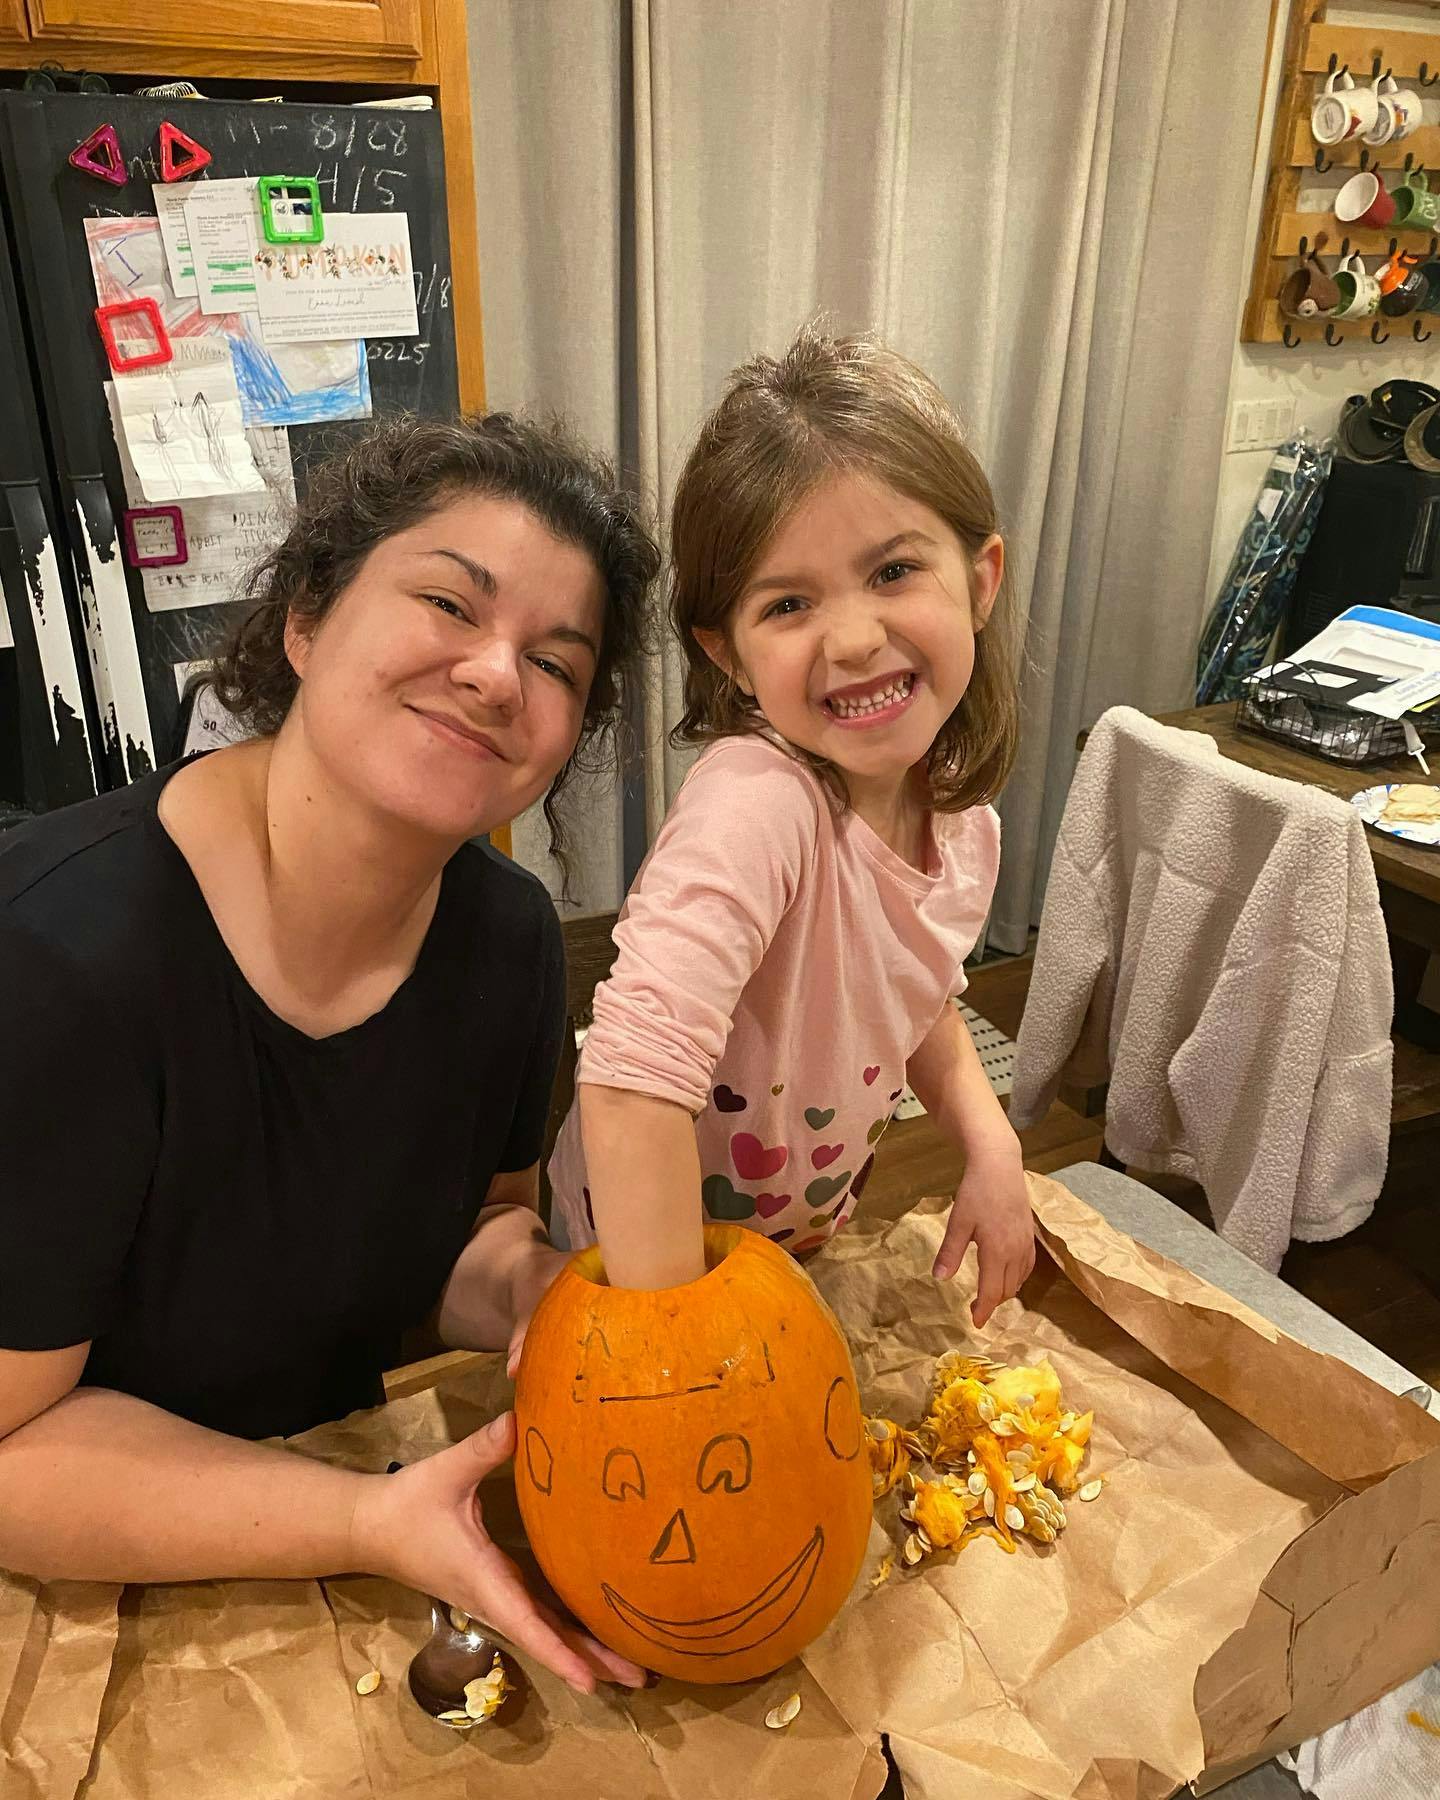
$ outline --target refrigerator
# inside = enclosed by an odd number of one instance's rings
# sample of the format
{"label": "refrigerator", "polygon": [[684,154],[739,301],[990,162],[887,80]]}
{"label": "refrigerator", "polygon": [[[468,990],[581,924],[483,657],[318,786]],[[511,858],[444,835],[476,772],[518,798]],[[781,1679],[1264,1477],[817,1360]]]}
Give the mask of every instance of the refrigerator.
{"label": "refrigerator", "polygon": [[[458,402],[441,122],[436,112],[368,105],[2,91],[0,107],[0,825],[125,784],[180,755],[199,672],[242,610],[247,574],[283,526],[291,491],[303,495],[308,467],[377,417],[397,411],[451,417]],[[152,292],[156,265],[169,270],[155,215],[211,181],[270,175],[314,181],[323,220],[359,213],[397,237],[396,215],[404,214],[419,334],[275,347],[252,311],[197,319],[200,300],[167,290],[160,307],[173,342],[191,329],[225,340],[253,440],[269,494],[213,507],[226,529],[191,531],[185,564],[146,567],[136,470],[114,412],[115,375],[96,318],[101,282]],[[125,177],[117,184],[69,160],[99,132],[100,146],[82,157]],[[202,169],[171,183],[161,177],[192,158],[184,139],[209,157]],[[346,227],[338,222],[326,240],[342,241]]]}

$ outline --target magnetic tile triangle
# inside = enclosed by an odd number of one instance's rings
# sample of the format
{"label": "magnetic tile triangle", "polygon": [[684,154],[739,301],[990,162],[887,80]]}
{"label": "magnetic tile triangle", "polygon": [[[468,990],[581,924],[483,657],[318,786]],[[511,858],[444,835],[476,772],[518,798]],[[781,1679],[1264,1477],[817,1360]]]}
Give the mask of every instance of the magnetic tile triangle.
{"label": "magnetic tile triangle", "polygon": [[114,125],[107,123],[98,127],[70,153],[67,160],[73,167],[118,186],[127,183],[128,175]]}
{"label": "magnetic tile triangle", "polygon": [[[187,178],[197,173],[212,161],[211,153],[194,139],[168,121],[163,121],[159,128],[161,159],[161,180],[166,183]],[[187,160],[177,162],[175,155],[177,147],[186,154]]]}

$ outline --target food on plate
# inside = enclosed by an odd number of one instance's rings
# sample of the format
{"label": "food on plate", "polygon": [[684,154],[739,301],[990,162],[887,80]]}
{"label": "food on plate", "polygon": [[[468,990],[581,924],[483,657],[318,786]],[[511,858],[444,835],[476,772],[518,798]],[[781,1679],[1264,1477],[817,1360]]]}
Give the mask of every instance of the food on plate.
{"label": "food on plate", "polygon": [[1440,788],[1418,784],[1406,783],[1392,786],[1379,816],[1381,821],[1392,824],[1409,823],[1415,824],[1440,822]]}

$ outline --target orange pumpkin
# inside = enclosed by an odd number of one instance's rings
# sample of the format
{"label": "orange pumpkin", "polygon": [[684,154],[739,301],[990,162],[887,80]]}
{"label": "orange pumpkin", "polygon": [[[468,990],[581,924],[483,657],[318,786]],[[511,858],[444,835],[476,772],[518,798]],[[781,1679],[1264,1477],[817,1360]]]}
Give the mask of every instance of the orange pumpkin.
{"label": "orange pumpkin", "polygon": [[598,1639],[648,1668],[696,1683],[736,1682],[768,1673],[795,1655],[829,1625],[859,1573],[872,1519],[871,1481],[855,1377],[838,1323],[800,1268],[768,1239],[736,1226],[706,1226],[707,1274],[687,1286],[652,1292],[609,1288],[596,1248],[576,1255],[548,1291],[530,1323],[517,1380],[516,1492],[532,1549],[557,1594]]}

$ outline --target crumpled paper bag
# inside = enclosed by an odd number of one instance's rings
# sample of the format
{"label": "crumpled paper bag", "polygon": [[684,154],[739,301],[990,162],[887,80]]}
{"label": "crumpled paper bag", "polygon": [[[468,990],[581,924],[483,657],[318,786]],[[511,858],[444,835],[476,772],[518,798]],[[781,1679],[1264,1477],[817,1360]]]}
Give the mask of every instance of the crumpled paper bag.
{"label": "crumpled paper bag", "polygon": [[[665,1682],[652,1691],[581,1699],[534,1667],[512,1722],[455,1735],[418,1712],[404,1684],[407,1664],[429,1631],[423,1599],[368,1576],[304,1583],[207,1583],[125,1590],[119,1606],[93,1587],[0,1585],[0,1672],[25,1671],[0,1717],[0,1796],[138,1800],[194,1793],[213,1800],[285,1794],[320,1800],[571,1794],[597,1800],[875,1799],[886,1778],[878,1740],[886,1732],[910,1800],[963,1794],[967,1800],[1158,1800],[1218,1761],[1247,1757],[1302,1713],[1346,1703],[1358,1679],[1324,1651],[1327,1592],[1306,1529],[1349,1532],[1346,1507],[1363,1507],[1366,1541],[1402,1535],[1387,1496],[1405,1483],[1412,1547],[1440,1523],[1440,1425],[1334,1361],[1296,1345],[1238,1303],[1129,1241],[1055,1183],[1031,1178],[1047,1261],[981,1333],[969,1326],[973,1266],[944,1287],[928,1275],[944,1221],[938,1200],[894,1221],[857,1221],[808,1266],[848,1332],[868,1410],[917,1417],[936,1355],[968,1343],[1007,1363],[1050,1356],[1071,1405],[1098,1413],[1088,1468],[1111,1477],[1099,1502],[1069,1504],[1070,1526],[1055,1546],[1007,1555],[988,1540],[868,1586],[881,1555],[903,1535],[890,1497],[878,1507],[867,1564],[841,1617],[799,1662],[763,1682],[712,1690]],[[373,1471],[457,1441],[510,1400],[497,1357],[444,1379],[437,1388],[305,1435],[297,1449]],[[1440,1611],[1407,1606],[1402,1593],[1371,1628],[1369,1664],[1392,1686],[1439,1653]],[[481,1494],[495,1536],[524,1555],[512,1486],[497,1478]],[[793,1690],[804,1706],[787,1731],[766,1731],[764,1712]],[[358,1697],[353,1682],[372,1665],[386,1677],[377,1695]],[[1398,1626],[1394,1654],[1375,1646],[1383,1622]],[[1416,1571],[1397,1549],[1397,1571],[1417,1590]],[[1354,1634],[1356,1591],[1339,1623]]]}

